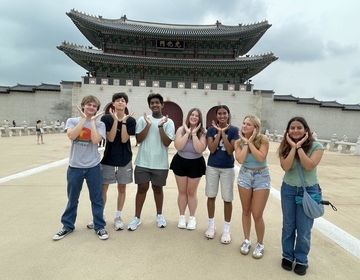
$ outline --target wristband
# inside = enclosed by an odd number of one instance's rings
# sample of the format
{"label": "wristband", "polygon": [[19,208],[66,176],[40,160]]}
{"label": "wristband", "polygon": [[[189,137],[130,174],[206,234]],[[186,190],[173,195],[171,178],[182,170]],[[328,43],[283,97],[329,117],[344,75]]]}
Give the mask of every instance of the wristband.
{"label": "wristband", "polygon": [[296,147],[296,150],[303,148],[300,146],[301,147]]}
{"label": "wristband", "polygon": [[243,145],[248,145],[248,143],[244,143]]}
{"label": "wristband", "polygon": [[123,122],[122,122],[122,125],[126,125],[126,121],[125,123]]}
{"label": "wristband", "polygon": [[158,129],[159,128],[163,127],[163,125],[158,125]]}

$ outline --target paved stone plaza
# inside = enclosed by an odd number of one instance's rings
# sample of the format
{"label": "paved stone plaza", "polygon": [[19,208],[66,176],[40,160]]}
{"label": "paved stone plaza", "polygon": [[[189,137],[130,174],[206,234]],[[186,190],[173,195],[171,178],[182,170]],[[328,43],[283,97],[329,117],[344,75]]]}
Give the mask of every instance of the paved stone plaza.
{"label": "paved stone plaza", "polygon": [[[256,260],[250,256],[242,256],[239,251],[242,238],[240,201],[234,184],[235,191],[232,224],[232,244],[223,246],[219,241],[222,227],[222,199],[217,199],[216,215],[217,235],[214,240],[206,240],[203,236],[207,223],[206,199],[204,194],[205,180],[201,181],[198,192],[199,204],[197,212],[198,230],[190,231],[177,229],[178,210],[176,201],[177,188],[171,171],[165,191],[164,212],[168,225],[166,229],[158,229],[155,224],[155,207],[151,190],[143,207],[142,225],[134,232],[125,231],[115,232],[112,227],[112,219],[116,198],[116,188],[111,185],[105,210],[108,221],[109,241],[100,241],[93,231],[86,229],[86,225],[91,217],[90,205],[86,185],[81,195],[75,232],[59,242],[52,241],[53,234],[61,227],[60,218],[66,203],[66,161],[58,162],[68,156],[70,143],[65,134],[49,134],[44,137],[45,145],[36,145],[36,136],[12,137],[0,137],[1,152],[0,163],[0,237],[0,279],[156,279],[294,279],[298,277],[292,272],[285,271],[280,267],[281,253],[281,208],[277,195],[283,174],[276,153],[278,143],[271,143],[268,159],[271,172],[273,190],[265,210],[266,233],[265,238],[265,254],[262,260]],[[338,208],[338,212],[334,212],[327,207],[324,219],[353,237],[353,252],[359,252],[360,227],[359,221],[360,211],[359,203],[360,199],[360,156],[346,155],[340,153],[326,151],[319,167],[320,182],[324,193],[324,198],[333,202]],[[309,268],[305,279],[359,279],[360,271],[360,257],[350,253],[318,230],[314,229],[312,243],[312,249],[309,256]],[[124,209],[124,218],[127,223],[134,214],[134,199],[136,191],[136,184],[129,184],[127,190],[127,196]],[[27,176],[21,172],[58,161],[49,169],[44,168],[37,173]],[[332,236],[341,231],[329,227],[329,235]],[[170,148],[170,160],[176,149]],[[253,241],[256,235],[252,230]],[[135,154],[138,148],[133,147]]]}

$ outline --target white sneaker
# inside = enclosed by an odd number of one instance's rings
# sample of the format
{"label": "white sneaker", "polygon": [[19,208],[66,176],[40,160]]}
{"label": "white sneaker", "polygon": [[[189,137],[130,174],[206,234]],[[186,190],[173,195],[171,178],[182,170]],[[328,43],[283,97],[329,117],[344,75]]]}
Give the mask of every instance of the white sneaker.
{"label": "white sneaker", "polygon": [[114,228],[116,231],[121,230],[125,229],[124,228],[124,223],[121,218],[122,217],[116,217],[114,220]]}
{"label": "white sneaker", "polygon": [[262,258],[264,253],[264,245],[259,243],[258,242],[253,252],[253,255],[252,253],[253,258],[258,259]]}
{"label": "white sneaker", "polygon": [[141,220],[139,218],[135,217],[133,217],[133,218],[128,225],[128,230],[133,231],[135,231],[140,224],[141,224]]}
{"label": "white sneaker", "polygon": [[240,248],[240,250],[241,254],[246,255],[249,253],[251,246],[251,242],[247,239],[245,239],[242,244]]}
{"label": "white sneaker", "polygon": [[187,227],[185,227],[189,230],[195,230],[196,228],[196,218],[194,216],[190,216],[188,222]]}
{"label": "white sneaker", "polygon": [[180,215],[179,218],[178,224],[177,227],[181,229],[183,229],[187,228],[186,223],[186,219],[184,215]]}
{"label": "white sneaker", "polygon": [[165,219],[163,215],[162,214],[158,214],[156,218],[157,226],[160,228],[165,228],[167,224]]}
{"label": "white sneaker", "polygon": [[205,233],[205,237],[209,239],[213,239],[215,236],[216,231],[215,226],[215,225],[212,226],[208,225],[208,227]]}

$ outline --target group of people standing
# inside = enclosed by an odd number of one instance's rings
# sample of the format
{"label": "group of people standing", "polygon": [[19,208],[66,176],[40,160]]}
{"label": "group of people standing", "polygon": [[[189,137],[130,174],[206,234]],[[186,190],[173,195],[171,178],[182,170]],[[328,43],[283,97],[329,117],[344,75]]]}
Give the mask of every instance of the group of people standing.
{"label": "group of people standing", "polygon": [[[244,239],[240,247],[241,254],[248,255],[252,246],[250,235],[252,218],[255,224],[256,240],[252,256],[257,259],[261,258],[265,252],[264,239],[265,228],[263,213],[270,193],[270,174],[266,160],[269,148],[269,142],[266,136],[262,134],[260,120],[251,114],[244,118],[240,129],[232,125],[230,110],[225,104],[216,107],[216,118],[208,129],[205,129],[201,111],[196,108],[191,109],[183,123],[176,131],[173,121],[162,113],[164,103],[161,94],[150,94],[147,99],[151,114],[145,114],[136,121],[130,114],[125,114],[129,97],[124,93],[115,93],[112,99],[112,107],[107,115],[100,117],[103,113],[99,113],[100,101],[94,96],[84,96],[79,109],[80,117],[68,119],[65,127],[68,137],[72,141],[67,178],[68,203],[61,219],[63,226],[61,230],[53,236],[53,240],[60,240],[74,230],[79,196],[84,179],[86,180],[90,195],[93,218],[87,227],[94,230],[102,241],[109,238],[105,226],[104,206],[107,200],[107,192],[109,184],[117,183],[118,196],[114,222],[115,231],[125,229],[122,213],[126,195],[126,184],[131,183],[134,175],[137,188],[135,203],[135,214],[127,226],[127,230],[134,231],[141,225],[141,213],[151,181],[156,208],[156,223],[159,228],[165,228],[167,224],[163,212],[163,188],[166,184],[169,169],[168,148],[172,140],[177,151],[170,164],[170,169],[174,172],[178,190],[177,200],[179,211],[178,228],[192,230],[196,229],[197,190],[201,177],[205,175],[206,182],[205,193],[207,197],[208,225],[205,234],[205,238],[212,239],[216,236],[215,215],[215,203],[219,188],[224,205],[224,219],[220,242],[228,245],[231,241],[231,232],[230,225],[232,213],[233,187],[235,178],[234,163],[236,159],[241,166],[237,179],[238,190],[242,208],[242,224]],[[281,266],[287,270],[292,270],[295,262],[294,272],[300,275],[304,275],[308,266],[308,255],[310,248],[310,237],[313,220],[304,214],[301,204],[297,204],[295,197],[302,194],[301,182],[295,165],[300,164],[304,171],[308,192],[321,194],[316,172],[316,167],[320,161],[323,153],[323,147],[312,138],[311,130],[303,117],[295,117],[289,121],[278,151],[282,168],[285,172],[281,190],[281,197],[283,217],[282,242],[283,256]],[[134,172],[132,165],[131,135],[135,135],[138,146]],[[107,140],[102,160],[98,151],[98,144],[103,139]],[[207,165],[203,156],[206,147],[210,152]],[[185,215],[187,208],[190,210],[188,220]]]}

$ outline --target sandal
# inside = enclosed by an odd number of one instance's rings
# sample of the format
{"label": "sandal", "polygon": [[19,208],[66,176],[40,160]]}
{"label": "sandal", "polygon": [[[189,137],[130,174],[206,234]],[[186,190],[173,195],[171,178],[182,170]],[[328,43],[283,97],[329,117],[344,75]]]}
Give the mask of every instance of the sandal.
{"label": "sandal", "polygon": [[215,227],[208,227],[208,228],[205,233],[205,237],[209,239],[213,239],[215,235]]}
{"label": "sandal", "polygon": [[231,233],[229,232],[223,232],[221,238],[221,243],[224,244],[230,244],[231,242]]}

